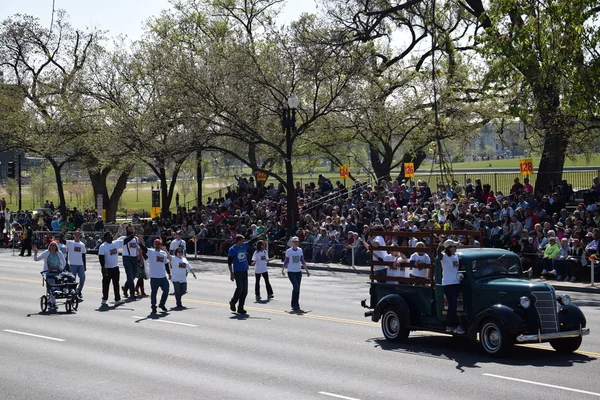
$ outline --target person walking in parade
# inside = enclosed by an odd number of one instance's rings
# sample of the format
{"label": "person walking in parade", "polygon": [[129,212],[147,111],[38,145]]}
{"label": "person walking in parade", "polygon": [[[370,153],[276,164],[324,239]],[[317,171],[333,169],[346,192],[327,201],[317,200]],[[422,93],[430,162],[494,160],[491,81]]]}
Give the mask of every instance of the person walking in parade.
{"label": "person walking in parade", "polygon": [[171,260],[171,267],[172,276],[171,280],[173,284],[176,301],[176,307],[179,309],[183,309],[182,300],[182,296],[187,293],[187,273],[189,272],[193,275],[194,279],[198,279],[196,275],[188,261],[184,256],[183,249],[177,248],[174,255]]}
{"label": "person walking in parade", "polygon": [[268,259],[268,255],[265,249],[265,244],[261,239],[257,243],[257,247],[254,253],[252,258],[253,262],[252,263],[255,267],[255,291],[256,301],[261,300],[260,291],[260,281],[261,277],[264,279],[267,291],[268,299],[272,299],[274,297],[273,290],[270,284],[269,279],[267,267],[267,263],[273,259]]}
{"label": "person walking in parade", "polygon": [[79,298],[82,298],[82,290],[85,282],[87,266],[86,265],[86,252],[87,252],[85,244],[81,240],[81,232],[77,229],[73,235],[74,239],[66,241],[67,252],[70,272],[75,276],[79,278],[79,283],[76,291]]}
{"label": "person walking in parade", "polygon": [[162,244],[162,240],[157,238],[153,241],[154,249],[148,249],[148,257],[149,265],[148,274],[150,279],[151,293],[151,313],[156,315],[157,311],[156,303],[157,301],[157,294],[159,287],[162,291],[161,298],[159,303],[159,307],[163,312],[167,312],[166,303],[169,292],[169,281],[172,278],[169,263],[171,256]]}
{"label": "person walking in parade", "polygon": [[[63,254],[59,251],[57,243],[53,241],[49,244],[48,249],[42,252],[38,258],[38,250],[36,246],[33,246],[34,258],[35,261],[44,260],[44,265],[41,272],[46,273],[46,282],[50,285],[55,284],[55,275],[63,271],[64,267],[67,265]],[[49,301],[51,310],[56,310],[56,301],[52,290],[48,286]]]}
{"label": "person walking in parade", "polygon": [[124,304],[124,300],[121,299],[119,287],[119,277],[120,275],[118,263],[119,254],[119,249],[124,243],[120,240],[113,241],[113,235],[109,232],[105,232],[104,237],[104,243],[101,244],[98,250],[99,262],[100,262],[103,279],[102,280],[102,291],[103,295],[101,304],[106,305],[108,298],[110,285],[112,281],[115,300],[115,307]]}
{"label": "person walking in parade", "polygon": [[[127,225],[125,235],[118,238],[118,240],[122,241],[123,245],[122,253],[123,265],[126,275],[126,280],[125,285],[121,287],[124,297],[135,298],[135,286],[134,281],[137,269],[138,262],[142,259],[139,243],[133,227],[131,224]],[[122,233],[122,225],[119,228],[118,234]]]}
{"label": "person walking in parade", "polygon": [[146,274],[145,261],[148,258],[147,253],[148,250],[145,244],[143,235],[138,235],[138,241],[142,255],[142,258],[138,260],[136,275],[137,280],[135,288],[135,294],[144,297],[148,296],[146,295],[144,281],[149,278]]}
{"label": "person walking in parade", "polygon": [[231,246],[228,252],[228,265],[230,273],[230,280],[236,282],[236,288],[232,298],[229,304],[231,311],[236,312],[236,303],[237,305],[237,312],[240,314],[248,314],[244,308],[245,301],[248,289],[248,269],[247,250],[250,244],[251,244],[258,240],[260,236],[250,240],[251,241],[245,241],[245,236],[237,234],[235,238],[235,244]]}
{"label": "person walking in parade", "polygon": [[292,290],[291,305],[293,312],[302,312],[299,303],[300,288],[302,276],[302,267],[306,270],[308,278],[310,274],[303,256],[303,252],[301,248],[298,247],[299,243],[299,238],[295,236],[291,239],[292,247],[286,250],[284,263],[282,269],[282,275],[285,276],[285,269],[288,268],[288,276],[293,288]]}

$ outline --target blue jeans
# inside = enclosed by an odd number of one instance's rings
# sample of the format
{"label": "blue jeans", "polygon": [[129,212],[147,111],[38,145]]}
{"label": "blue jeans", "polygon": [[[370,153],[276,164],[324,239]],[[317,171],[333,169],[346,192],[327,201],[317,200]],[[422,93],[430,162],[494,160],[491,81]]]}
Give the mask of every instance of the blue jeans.
{"label": "blue jeans", "polygon": [[77,293],[81,293],[85,282],[86,276],[85,272],[84,267],[83,265],[72,265],[72,263],[69,267],[70,271],[74,276],[79,277],[79,284],[77,288]]}
{"label": "blue jeans", "polygon": [[168,297],[169,289],[169,282],[166,276],[163,278],[150,278],[151,294],[151,304],[152,308],[156,308],[157,293],[159,288],[162,290],[161,298],[160,301],[159,306],[164,307],[166,303]]}
{"label": "blue jeans", "polygon": [[291,306],[294,310],[300,308],[299,303],[300,288],[302,276],[302,272],[288,272],[288,278],[292,284],[293,290],[292,288]]}
{"label": "blue jeans", "polygon": [[132,297],[135,295],[135,286],[134,281],[135,275],[137,268],[138,258],[131,256],[123,256],[123,265],[126,275],[125,289],[129,292],[129,296]]}

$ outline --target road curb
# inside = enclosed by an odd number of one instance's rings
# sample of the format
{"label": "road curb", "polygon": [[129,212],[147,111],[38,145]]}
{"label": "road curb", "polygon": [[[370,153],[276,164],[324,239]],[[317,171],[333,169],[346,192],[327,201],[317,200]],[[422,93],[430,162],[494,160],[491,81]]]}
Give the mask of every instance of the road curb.
{"label": "road curb", "polygon": [[[551,284],[557,291],[566,291],[582,293],[600,294],[600,287],[596,286],[580,286],[560,284],[553,284],[547,281],[542,281]],[[370,271],[366,269],[357,269],[338,267],[331,267],[326,265],[314,264],[308,264],[310,270],[346,273],[361,274],[368,275]],[[223,257],[208,257],[202,256],[192,260],[204,262],[213,262],[227,264],[227,259]],[[283,262],[279,261],[271,262],[269,266],[273,268],[281,268]]]}

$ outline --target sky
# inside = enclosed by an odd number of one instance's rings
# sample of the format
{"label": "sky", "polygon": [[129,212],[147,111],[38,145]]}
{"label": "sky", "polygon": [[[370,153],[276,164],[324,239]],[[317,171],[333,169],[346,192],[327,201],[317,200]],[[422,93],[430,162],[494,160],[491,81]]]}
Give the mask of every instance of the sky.
{"label": "sky", "polygon": [[[69,15],[69,21],[75,28],[80,29],[88,27],[94,27],[108,31],[107,36],[114,37],[120,34],[126,34],[132,41],[141,37],[144,23],[149,17],[159,14],[162,9],[170,8],[169,0],[103,0],[99,1],[83,0],[55,0],[55,9],[65,9]],[[53,0],[0,0],[0,20],[17,13],[22,14],[28,14],[39,18],[42,25],[50,26]],[[296,19],[304,12],[312,13],[316,11],[315,0],[288,0],[280,17],[280,23],[287,23]]]}

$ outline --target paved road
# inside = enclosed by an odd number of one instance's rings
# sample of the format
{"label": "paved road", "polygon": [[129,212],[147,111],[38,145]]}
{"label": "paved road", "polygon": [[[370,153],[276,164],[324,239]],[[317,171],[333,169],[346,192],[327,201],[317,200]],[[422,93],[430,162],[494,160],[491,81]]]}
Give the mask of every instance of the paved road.
{"label": "paved road", "polygon": [[597,378],[600,362],[600,295],[572,293],[572,297],[582,305],[592,331],[577,354],[561,357],[545,345],[518,346],[509,359],[497,360],[482,355],[475,344],[445,336],[414,333],[406,344],[392,345],[383,340],[379,327],[363,317],[359,303],[366,293],[365,277],[352,274],[318,272],[302,282],[301,306],[309,312],[302,316],[288,314],[291,287],[288,280],[271,270],[275,299],[265,304],[255,303],[251,292],[247,306],[249,317],[241,320],[229,311],[227,303],[233,289],[223,264],[198,264],[199,279],[191,282],[184,303],[189,310],[173,311],[156,319],[149,319],[149,299],[142,299],[116,308],[100,309],[100,271],[95,261],[89,267],[84,301],[76,314],[40,315],[39,298],[43,291],[39,274],[41,264],[0,251],[0,399],[336,399],[503,399],[592,398],[600,396],[600,383]]}

